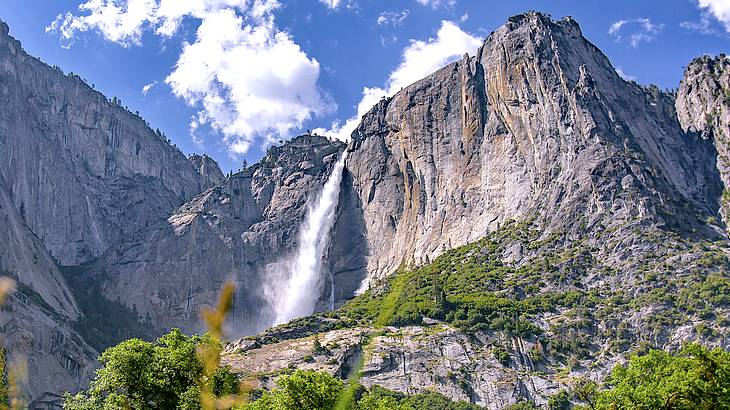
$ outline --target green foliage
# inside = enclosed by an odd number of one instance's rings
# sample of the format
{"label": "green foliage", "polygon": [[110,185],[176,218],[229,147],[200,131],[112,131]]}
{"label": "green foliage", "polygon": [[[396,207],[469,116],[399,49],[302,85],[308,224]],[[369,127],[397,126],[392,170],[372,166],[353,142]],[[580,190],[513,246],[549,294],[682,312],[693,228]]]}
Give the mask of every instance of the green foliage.
{"label": "green foliage", "polygon": [[[79,393],[75,396],[65,395],[64,410],[111,409],[125,408],[138,409],[200,409],[200,385],[204,367],[196,352],[201,343],[213,343],[210,336],[186,336],[175,328],[171,332],[159,338],[153,343],[147,342],[137,339],[130,339],[104,351],[99,359],[101,366],[92,382],[88,391]],[[238,393],[238,381],[228,368],[219,368],[207,383],[212,383],[212,390],[219,396]]]}
{"label": "green foliage", "polygon": [[596,393],[587,394],[583,400],[593,404],[594,409],[688,409],[730,409],[730,353],[719,348],[711,350],[696,344],[691,344],[682,349],[678,354],[674,355],[658,350],[651,350],[648,354],[640,356],[636,355],[632,356],[627,367],[620,366],[614,369],[608,381],[609,389]]}
{"label": "green foliage", "polygon": [[538,232],[530,229],[528,223],[511,222],[490,235],[476,242],[447,251],[431,263],[412,270],[402,268],[384,284],[383,289],[371,289],[351,301],[337,313],[342,316],[356,320],[370,322],[377,326],[420,324],[424,317],[444,320],[465,331],[497,330],[524,336],[541,332],[530,320],[537,313],[554,310],[561,306],[569,307],[579,304],[590,306],[598,300],[594,293],[574,290],[568,292],[540,291],[547,276],[557,281],[569,281],[568,277],[557,266],[569,262],[572,274],[579,274],[594,262],[588,251],[580,247],[517,267],[505,263],[502,259],[506,246],[518,240],[525,247],[545,246],[558,238],[556,234],[543,241],[538,241]]}
{"label": "green foliage", "polygon": [[[293,374],[283,376],[278,380],[276,389],[265,392],[257,401],[235,408],[239,410],[331,410],[346,387],[340,379],[323,372],[297,370]],[[477,410],[482,408],[475,405],[463,402],[455,402],[437,393],[429,392],[410,396],[375,386],[368,390],[358,384],[353,390],[353,400],[345,407],[350,410]]]}
{"label": "green foliage", "polygon": [[430,392],[407,396],[403,394],[387,390],[377,386],[375,386],[363,394],[353,408],[353,410],[418,410],[422,409],[435,410],[476,410],[481,409],[481,407],[461,401],[455,402],[438,393]]}
{"label": "green foliage", "polygon": [[277,382],[277,388],[264,393],[260,399],[250,404],[240,407],[240,409],[251,410],[293,410],[297,409],[328,410],[332,408],[337,400],[338,395],[343,387],[343,382],[324,372],[318,372],[297,370],[293,374],[282,376]]}
{"label": "green foliage", "polygon": [[564,390],[560,390],[559,392],[554,395],[549,397],[547,405],[548,410],[569,410],[571,407],[571,394]]}
{"label": "green foliage", "polygon": [[504,410],[538,410],[539,408],[531,401],[523,401],[504,407]]}
{"label": "green foliage", "polygon": [[7,380],[6,375],[6,353],[4,348],[0,348],[0,409],[6,408],[9,404],[9,400]]}

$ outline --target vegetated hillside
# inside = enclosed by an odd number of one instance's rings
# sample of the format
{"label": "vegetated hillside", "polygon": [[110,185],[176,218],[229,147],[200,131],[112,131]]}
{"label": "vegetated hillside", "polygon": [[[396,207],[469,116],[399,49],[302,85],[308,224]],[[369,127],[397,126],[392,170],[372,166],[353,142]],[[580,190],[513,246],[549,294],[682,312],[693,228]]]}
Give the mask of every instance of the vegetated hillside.
{"label": "vegetated hillside", "polygon": [[[579,26],[570,18],[555,21],[537,12],[517,16],[490,35],[476,55],[450,65],[375,105],[355,132],[348,164],[363,211],[370,289],[332,314],[303,319],[228,345],[226,362],[242,375],[254,376],[267,386],[289,367],[325,370],[337,375],[346,374],[364,354],[361,382],[407,393],[433,389],[451,398],[468,401],[496,409],[527,399],[544,406],[550,397],[585,377],[602,381],[616,364],[624,363],[630,353],[654,348],[676,350],[689,340],[729,349],[730,331],[730,248],[722,208],[726,190],[724,157],[727,146],[729,60],[724,56],[697,59],[688,66],[678,95],[622,80],[601,52],[581,36]],[[316,353],[314,340],[327,349]]]}
{"label": "vegetated hillside", "polygon": [[[429,264],[413,269],[404,268],[333,313],[302,320],[229,345],[225,362],[243,376],[259,377],[265,385],[290,368],[325,370],[335,375],[346,375],[363,351],[367,352],[360,382],[367,386],[377,385],[407,394],[432,389],[455,400],[464,400],[494,409],[528,399],[544,406],[549,398],[585,377],[601,381],[616,364],[623,363],[630,353],[645,352],[650,348],[677,349],[690,340],[726,348],[730,335],[730,244],[725,240],[713,242],[692,242],[670,232],[649,232],[647,240],[655,242],[654,253],[629,258],[637,267],[635,275],[624,275],[603,260],[606,251],[617,245],[607,232],[605,246],[593,247],[566,241],[566,237],[558,233],[543,241],[530,222],[510,222],[477,242],[450,250]],[[314,339],[325,349],[316,351]],[[618,276],[625,278],[622,284],[615,282]]]}

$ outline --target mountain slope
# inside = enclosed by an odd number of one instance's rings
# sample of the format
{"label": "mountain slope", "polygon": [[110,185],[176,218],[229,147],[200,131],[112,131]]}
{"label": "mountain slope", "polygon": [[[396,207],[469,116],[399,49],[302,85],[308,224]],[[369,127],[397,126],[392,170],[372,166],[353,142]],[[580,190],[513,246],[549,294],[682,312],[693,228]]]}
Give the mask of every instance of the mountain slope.
{"label": "mountain slope", "polygon": [[23,215],[16,208],[0,175],[0,219],[3,227],[0,231],[0,242],[4,244],[0,249],[0,276],[12,276],[17,284],[17,289],[0,310],[0,343],[10,354],[13,359],[27,360],[29,375],[28,394],[33,400],[46,392],[60,393],[66,390],[74,390],[88,382],[93,374],[98,353],[88,346],[71,325],[82,313],[58,269],[38,238],[26,227]]}
{"label": "mountain slope", "polygon": [[153,326],[161,333],[174,326],[189,331],[202,331],[199,314],[202,307],[211,305],[225,282],[233,279],[237,286],[236,306],[232,324],[237,334],[257,332],[270,324],[272,314],[265,296],[267,280],[274,265],[295,248],[300,223],[304,217],[308,199],[316,195],[327,178],[339,154],[345,147],[344,143],[330,141],[322,137],[305,135],[296,138],[279,147],[272,147],[260,162],[230,177],[222,184],[207,190],[181,207],[166,220],[120,242],[88,269],[88,273],[103,286],[104,293],[109,299],[117,300],[138,311],[141,317],[149,317]]}
{"label": "mountain slope", "polygon": [[370,276],[379,278],[392,272],[404,259],[411,264],[432,259],[444,249],[476,240],[511,219],[536,219],[545,233],[564,228],[576,235],[622,225],[637,218],[650,225],[675,225],[687,230],[698,223],[694,213],[716,217],[722,185],[714,165],[716,153],[711,143],[695,135],[682,133],[675,114],[673,97],[653,87],[642,87],[621,79],[603,54],[581,36],[579,26],[570,18],[554,22],[542,14],[530,13],[512,18],[489,37],[475,56],[452,64],[402,90],[391,99],[382,101],[365,117],[353,136],[355,151],[347,165],[358,184],[367,230],[378,234],[368,234]]}
{"label": "mountain slope", "polygon": [[51,254],[63,265],[77,265],[99,256],[115,241],[167,216],[173,209],[211,185],[210,177],[203,177],[181,152],[170,145],[161,134],[153,132],[141,117],[127,111],[115,98],[111,101],[90,87],[75,74],[64,75],[60,69],[50,67],[24,52],[19,42],[8,34],[8,26],[0,21],[0,102],[4,108],[0,112],[0,156],[5,159],[0,166],[0,172],[6,181],[17,207],[23,208],[28,226],[42,241]]}

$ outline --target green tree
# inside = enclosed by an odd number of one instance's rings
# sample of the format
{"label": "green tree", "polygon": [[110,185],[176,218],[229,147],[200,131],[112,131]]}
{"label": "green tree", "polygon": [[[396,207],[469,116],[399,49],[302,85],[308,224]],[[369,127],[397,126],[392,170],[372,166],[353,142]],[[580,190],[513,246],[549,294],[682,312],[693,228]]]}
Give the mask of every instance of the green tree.
{"label": "green tree", "polygon": [[[177,329],[173,329],[170,333],[161,337],[152,343],[136,339],[130,339],[104,351],[99,359],[101,366],[92,382],[88,391],[65,397],[64,410],[109,409],[127,408],[136,409],[200,409],[199,400],[204,367],[196,352],[200,345],[213,343],[210,336],[186,336]],[[236,394],[238,389],[237,379],[228,368],[220,368],[208,382],[213,384],[212,388],[215,393],[221,395]]]}
{"label": "green tree", "polygon": [[601,410],[638,409],[671,409],[680,410],[711,409],[715,410],[730,409],[730,353],[719,348],[711,350],[698,344],[690,344],[675,355],[659,350],[652,350],[643,356],[633,355],[627,366],[620,366],[614,369],[608,381],[609,389],[596,393],[594,408]]}
{"label": "green tree", "polygon": [[559,392],[549,398],[547,405],[549,410],[569,410],[571,407],[571,396],[568,392],[564,390],[560,390]]}
{"label": "green tree", "polygon": [[282,376],[277,382],[277,388],[264,393],[260,399],[252,403],[239,408],[247,410],[296,410],[300,409],[317,410],[330,410],[334,405],[343,386],[343,381],[324,372],[318,372],[297,370],[291,375]]}

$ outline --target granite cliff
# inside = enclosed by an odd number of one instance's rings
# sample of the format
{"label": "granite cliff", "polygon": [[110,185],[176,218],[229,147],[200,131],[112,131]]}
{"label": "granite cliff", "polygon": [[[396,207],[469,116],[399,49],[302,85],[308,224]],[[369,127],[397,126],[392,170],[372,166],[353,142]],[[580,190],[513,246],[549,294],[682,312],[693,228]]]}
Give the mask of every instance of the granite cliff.
{"label": "granite cliff", "polygon": [[622,80],[603,53],[582,36],[578,23],[568,17],[556,21],[538,12],[515,16],[489,36],[474,56],[467,56],[379,102],[364,118],[352,137],[347,167],[353,182],[355,200],[362,210],[368,278],[363,294],[332,313],[318,315],[229,344],[225,361],[244,377],[255,377],[266,387],[289,367],[319,369],[343,376],[364,356],[360,382],[410,394],[432,389],[456,400],[466,400],[494,410],[526,400],[544,406],[551,396],[586,377],[600,381],[615,364],[624,362],[628,354],[648,348],[675,349],[688,340],[730,349],[727,291],[730,287],[730,255],[723,206],[727,191],[728,58],[701,57],[689,65],[677,94]]}

